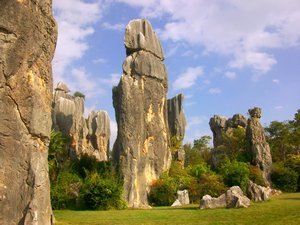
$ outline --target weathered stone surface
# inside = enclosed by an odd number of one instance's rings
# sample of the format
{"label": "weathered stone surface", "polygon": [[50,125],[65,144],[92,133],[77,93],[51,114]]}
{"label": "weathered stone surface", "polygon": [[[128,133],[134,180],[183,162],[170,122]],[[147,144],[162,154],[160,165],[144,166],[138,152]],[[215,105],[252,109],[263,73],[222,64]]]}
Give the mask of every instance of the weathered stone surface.
{"label": "weathered stone surface", "polygon": [[184,138],[185,133],[186,121],[185,114],[183,108],[183,102],[184,98],[183,94],[180,94],[171,99],[168,99],[167,103],[168,107],[168,121],[170,136],[172,137],[176,137],[178,141],[179,139],[181,142]]}
{"label": "weathered stone surface", "polygon": [[89,143],[90,143],[92,148],[91,151],[93,151],[93,155],[97,158],[98,161],[108,161],[109,151],[110,127],[110,120],[107,112],[105,111],[100,111],[96,112],[92,111],[89,115],[87,120],[88,134]]}
{"label": "weathered stone surface", "polygon": [[170,206],[173,207],[182,206],[181,201],[180,203],[179,199],[176,199],[172,205]]}
{"label": "weathered stone surface", "polygon": [[217,198],[214,198],[209,195],[204,195],[200,202],[200,207],[201,209],[210,208],[246,208],[250,206],[250,199],[248,198],[244,195],[242,190],[238,186],[234,186],[227,190],[225,194],[223,194]]}
{"label": "weathered stone surface", "polygon": [[74,158],[79,157],[83,154],[93,156],[99,161],[107,161],[108,157],[110,132],[110,122],[108,114],[104,111],[100,111],[96,112],[92,111],[88,116],[87,121],[84,117],[84,98],[80,97],[75,97],[69,94],[69,88],[64,84],[60,82],[57,86],[54,93],[54,97],[52,117],[53,117],[53,128],[62,132],[64,136],[70,137],[71,141],[69,149],[70,156]]}
{"label": "weathered stone surface", "polygon": [[113,150],[114,161],[118,166],[119,170],[123,177],[124,181],[124,195],[129,207],[148,207],[147,194],[149,190],[149,186],[154,180],[158,179],[161,174],[169,169],[171,160],[171,155],[169,147],[169,136],[168,129],[166,96],[167,92],[167,75],[165,67],[161,60],[163,60],[161,46],[148,21],[144,20],[135,20],[129,22],[126,29],[125,36],[125,45],[127,52],[127,57],[124,62],[123,67],[123,74],[119,83],[113,90],[113,100],[118,128],[118,134]]}
{"label": "weathered stone surface", "polygon": [[183,167],[185,163],[185,151],[183,147],[180,147],[177,151],[175,157],[176,161],[177,160]]}
{"label": "weathered stone surface", "polygon": [[213,143],[215,148],[223,144],[223,140],[222,133],[226,130],[226,126],[228,119],[228,118],[222,116],[216,115],[214,115],[210,120],[209,122],[210,128],[213,133]]}
{"label": "weathered stone surface", "polygon": [[126,26],[124,42],[126,48],[127,56],[132,54],[132,52],[136,52],[140,50],[143,50],[149,52],[157,57],[161,60],[164,60],[164,54],[159,40],[156,34],[153,30],[151,25],[150,22],[144,19],[138,19],[128,22],[130,23]]}
{"label": "weathered stone surface", "polygon": [[183,206],[184,205],[190,204],[190,203],[189,197],[188,190],[181,190],[183,191],[178,190],[177,193],[177,198]]}
{"label": "weathered stone surface", "polygon": [[247,196],[252,200],[256,202],[265,201],[269,199],[269,197],[271,190],[268,188],[258,185],[254,183],[250,180],[249,181],[247,185]]}
{"label": "weathered stone surface", "polygon": [[53,219],[50,201],[50,187],[48,173],[48,147],[51,128],[52,75],[51,62],[55,48],[57,32],[55,22],[52,15],[52,0],[37,1],[29,0],[24,1],[10,0],[0,0],[0,197],[0,224],[21,224],[44,225],[52,224]]}
{"label": "weathered stone surface", "polygon": [[264,130],[260,123],[261,113],[261,109],[257,107],[256,107],[252,109],[249,109],[249,113],[251,117],[251,118],[248,119],[246,132],[247,150],[250,153],[251,157],[251,163],[254,165],[259,167],[263,172],[263,176],[265,181],[267,185],[270,185],[270,176],[272,163],[272,159],[269,145],[266,140]]}

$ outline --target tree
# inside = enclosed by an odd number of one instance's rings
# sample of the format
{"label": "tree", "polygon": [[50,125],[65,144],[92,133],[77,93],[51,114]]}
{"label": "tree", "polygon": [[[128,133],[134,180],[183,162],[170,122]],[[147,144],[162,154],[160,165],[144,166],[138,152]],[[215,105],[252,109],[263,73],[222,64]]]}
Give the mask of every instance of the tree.
{"label": "tree", "polygon": [[82,93],[78,91],[77,91],[72,95],[75,97],[80,97],[85,99],[85,95]]}

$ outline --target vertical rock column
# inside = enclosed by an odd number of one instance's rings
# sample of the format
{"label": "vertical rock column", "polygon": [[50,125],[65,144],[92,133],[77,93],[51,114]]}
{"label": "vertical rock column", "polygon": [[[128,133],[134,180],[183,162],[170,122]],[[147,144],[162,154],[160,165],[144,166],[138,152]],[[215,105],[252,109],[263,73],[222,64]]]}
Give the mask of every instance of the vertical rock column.
{"label": "vertical rock column", "polygon": [[55,47],[57,34],[55,21],[52,16],[52,0],[41,1],[29,0],[0,0],[0,224],[19,224],[42,225],[52,224],[52,213],[50,201],[50,187],[48,173],[48,148],[51,126],[52,79],[51,62]]}
{"label": "vertical rock column", "polygon": [[147,196],[151,183],[161,175],[165,171],[169,169],[171,161],[171,155],[169,147],[169,138],[168,129],[166,96],[167,92],[167,74],[165,66],[163,63],[164,58],[161,45],[155,33],[152,29],[151,25],[147,20],[138,19],[129,22],[126,28],[125,35],[125,44],[127,56],[123,64],[123,74],[119,83],[113,90],[113,100],[118,128],[118,134],[113,150],[114,159],[124,180],[124,195],[129,207],[147,207],[148,203]]}
{"label": "vertical rock column", "polygon": [[248,110],[250,117],[248,120],[246,132],[247,150],[250,153],[251,157],[251,163],[256,166],[260,168],[263,172],[263,176],[265,181],[267,185],[270,185],[270,176],[272,164],[272,159],[269,145],[266,140],[264,130],[260,123],[261,113],[261,109],[257,107]]}

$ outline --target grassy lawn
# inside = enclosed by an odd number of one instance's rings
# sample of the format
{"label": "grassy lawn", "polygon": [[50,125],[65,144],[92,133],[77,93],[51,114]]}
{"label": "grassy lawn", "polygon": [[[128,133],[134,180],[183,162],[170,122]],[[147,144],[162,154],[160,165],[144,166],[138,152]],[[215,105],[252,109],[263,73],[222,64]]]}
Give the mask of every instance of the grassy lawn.
{"label": "grassy lawn", "polygon": [[175,225],[198,224],[256,224],[276,224],[281,225],[300,224],[300,193],[294,193],[290,194],[283,194],[266,202],[260,203],[252,203],[251,207],[244,209],[210,209],[202,210],[198,209],[198,205],[190,205],[186,207],[177,208],[165,207],[159,207],[148,210],[135,210],[131,209],[115,211],[70,211],[68,210],[54,211],[57,225],[140,225],[149,225],[170,224]]}

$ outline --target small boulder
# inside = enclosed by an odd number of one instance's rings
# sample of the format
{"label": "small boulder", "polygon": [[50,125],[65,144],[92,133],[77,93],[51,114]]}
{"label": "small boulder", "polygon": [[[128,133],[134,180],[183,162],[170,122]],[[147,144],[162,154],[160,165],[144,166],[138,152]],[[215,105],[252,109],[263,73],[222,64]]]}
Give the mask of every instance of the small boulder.
{"label": "small boulder", "polygon": [[252,200],[256,202],[265,201],[269,199],[269,196],[271,189],[261,186],[256,184],[251,181],[249,181],[247,187],[247,196]]}
{"label": "small boulder", "polygon": [[190,204],[189,195],[187,190],[181,190],[183,191],[178,190],[177,193],[177,198],[183,206],[184,205]]}
{"label": "small boulder", "polygon": [[246,208],[250,206],[250,199],[244,195],[242,190],[238,186],[234,186],[227,190],[225,194],[223,194],[217,198],[214,198],[209,195],[204,195],[200,202],[200,207],[201,209],[210,208]]}
{"label": "small boulder", "polygon": [[181,201],[180,203],[179,199],[174,200],[176,201],[171,205],[171,207],[182,206]]}

